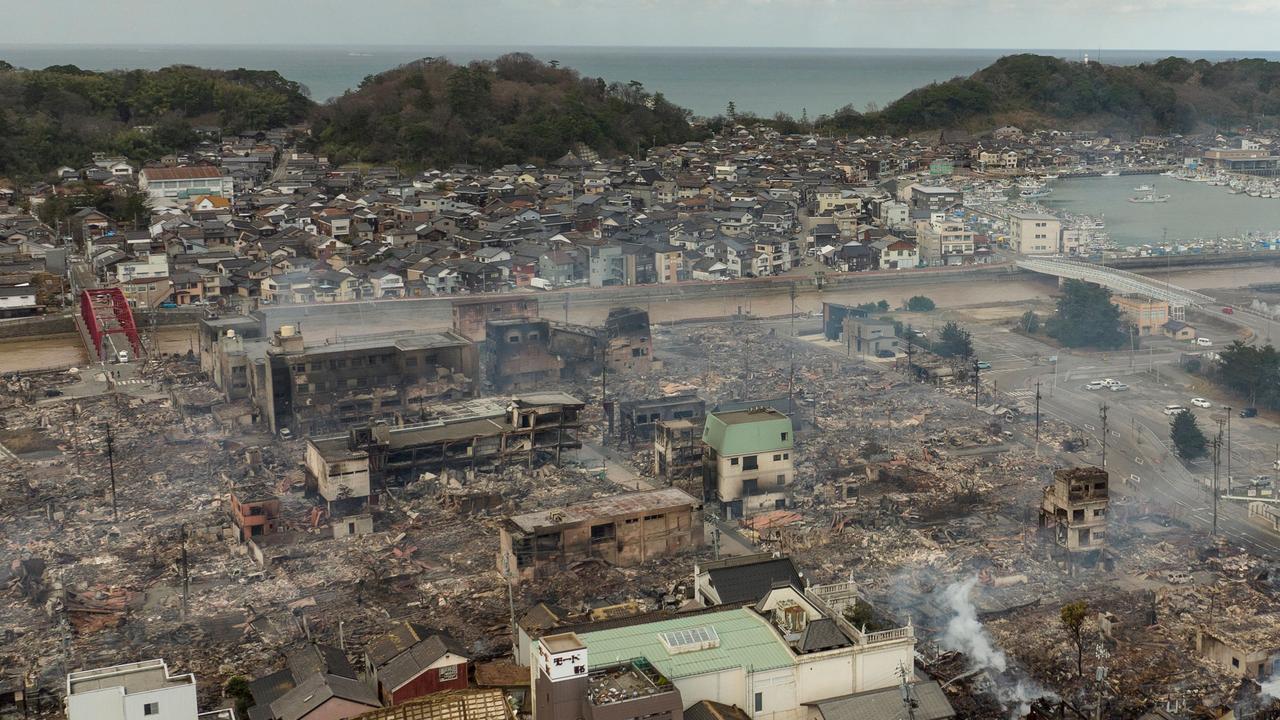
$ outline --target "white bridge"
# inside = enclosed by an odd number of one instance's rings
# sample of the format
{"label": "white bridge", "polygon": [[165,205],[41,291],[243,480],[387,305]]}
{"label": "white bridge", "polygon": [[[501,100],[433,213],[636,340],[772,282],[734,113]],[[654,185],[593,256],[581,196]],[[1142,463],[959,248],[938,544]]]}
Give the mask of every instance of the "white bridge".
{"label": "white bridge", "polygon": [[1081,280],[1099,285],[1121,294],[1137,294],[1164,301],[1176,306],[1189,307],[1199,307],[1216,304],[1211,296],[1174,285],[1163,283],[1135,273],[1080,260],[1061,258],[1036,257],[1016,259],[1016,265],[1022,269],[1063,278]]}

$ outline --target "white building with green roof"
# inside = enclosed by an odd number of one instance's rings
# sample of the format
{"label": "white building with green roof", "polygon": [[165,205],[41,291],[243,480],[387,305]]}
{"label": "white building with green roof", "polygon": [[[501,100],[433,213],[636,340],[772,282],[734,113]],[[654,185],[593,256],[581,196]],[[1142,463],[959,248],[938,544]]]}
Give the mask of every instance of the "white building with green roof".
{"label": "white building with green roof", "polygon": [[790,503],[795,471],[793,458],[794,432],[790,418],[770,406],[707,414],[702,437],[707,449],[704,459],[704,485],[706,497],[718,503],[725,517],[745,517],[762,512],[787,507]]}
{"label": "white building with green roof", "polygon": [[[819,701],[897,685],[898,667],[912,668],[915,640],[911,626],[880,633],[864,633],[853,627],[817,597],[792,587],[777,587],[755,605],[677,615],[594,630],[579,626],[574,633],[583,646],[590,671],[643,658],[676,686],[687,706],[705,699],[742,708],[755,720],[806,720],[810,705]],[[537,643],[531,655],[538,656]]]}

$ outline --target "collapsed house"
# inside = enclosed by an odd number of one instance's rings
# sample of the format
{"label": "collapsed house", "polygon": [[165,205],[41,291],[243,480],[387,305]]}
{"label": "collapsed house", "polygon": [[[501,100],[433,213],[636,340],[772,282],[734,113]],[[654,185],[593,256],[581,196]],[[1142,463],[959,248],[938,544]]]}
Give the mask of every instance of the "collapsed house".
{"label": "collapsed house", "polygon": [[615,565],[635,565],[657,557],[663,557],[699,548],[704,544],[700,502],[678,488],[665,489],[611,496],[564,507],[508,517],[500,529],[498,570],[513,584],[547,576],[581,562],[596,559]]}
{"label": "collapsed house", "polygon": [[305,474],[308,490],[316,492],[330,504],[370,498],[371,487],[403,482],[428,472],[437,473],[447,468],[491,469],[506,464],[524,462],[529,468],[548,461],[559,464],[564,451],[582,447],[577,434],[584,403],[564,393],[546,392],[515,396],[508,401],[490,398],[427,406],[423,411],[431,420],[397,427],[375,422],[351,429],[348,433],[306,438]]}

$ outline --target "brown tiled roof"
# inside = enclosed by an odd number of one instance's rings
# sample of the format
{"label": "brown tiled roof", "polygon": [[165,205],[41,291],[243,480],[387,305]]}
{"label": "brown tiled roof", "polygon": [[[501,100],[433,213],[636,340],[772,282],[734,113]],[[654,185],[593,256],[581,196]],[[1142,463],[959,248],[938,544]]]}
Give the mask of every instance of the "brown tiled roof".
{"label": "brown tiled roof", "polygon": [[144,168],[148,181],[214,178],[223,177],[223,172],[220,168],[211,166],[188,166],[186,167],[160,168]]}

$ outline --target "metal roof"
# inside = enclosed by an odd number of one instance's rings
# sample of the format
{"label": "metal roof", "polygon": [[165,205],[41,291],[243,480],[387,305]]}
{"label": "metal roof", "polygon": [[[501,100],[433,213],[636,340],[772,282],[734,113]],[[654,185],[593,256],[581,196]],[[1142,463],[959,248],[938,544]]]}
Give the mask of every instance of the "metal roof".
{"label": "metal roof", "polygon": [[[579,638],[587,646],[590,669],[611,665],[630,658],[644,657],[671,680],[737,668],[747,668],[754,672],[791,666],[793,655],[764,620],[746,607],[720,612],[694,615],[649,623],[579,634]],[[668,652],[661,639],[662,633],[710,627],[720,639],[719,646],[673,655]]]}
{"label": "metal roof", "polygon": [[765,452],[793,448],[793,431],[791,419],[772,408],[759,409],[714,413],[708,414],[703,433],[703,440],[721,455],[729,456]]}

